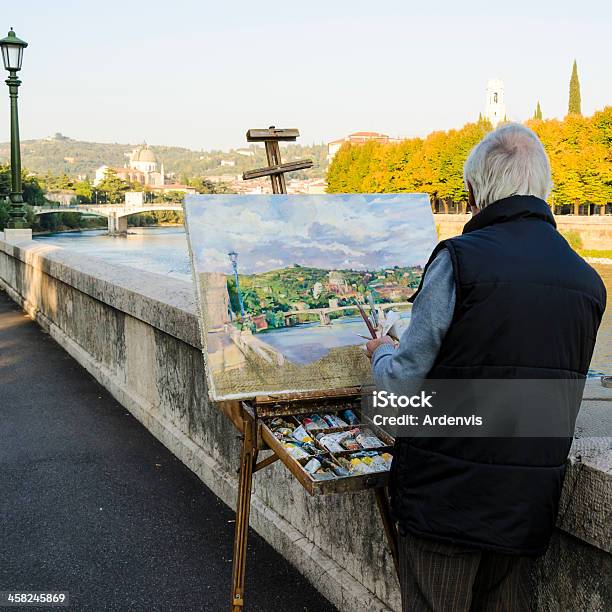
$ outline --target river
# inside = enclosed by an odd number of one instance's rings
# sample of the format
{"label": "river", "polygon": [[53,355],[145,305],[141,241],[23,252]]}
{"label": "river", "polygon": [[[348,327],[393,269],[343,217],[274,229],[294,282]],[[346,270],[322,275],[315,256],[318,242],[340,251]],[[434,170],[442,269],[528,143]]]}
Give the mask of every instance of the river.
{"label": "river", "polygon": [[[105,230],[50,234],[52,235],[36,236],[35,240],[46,242],[103,259],[107,261],[170,276],[191,282],[192,281],[185,234],[181,227],[160,227],[158,228],[131,228],[128,237],[108,237]],[[595,351],[591,364],[591,372],[612,374],[612,309],[610,305],[612,298],[612,265],[594,265],[606,284],[608,295],[608,307],[598,335]],[[289,359],[293,358],[299,361],[299,350],[292,355],[293,340],[291,329],[277,331],[267,335],[266,341],[283,349]],[[353,319],[333,323],[342,326],[342,338],[354,337],[359,341],[355,333],[363,331],[359,320]],[[321,329],[318,333],[325,334],[327,330]]]}

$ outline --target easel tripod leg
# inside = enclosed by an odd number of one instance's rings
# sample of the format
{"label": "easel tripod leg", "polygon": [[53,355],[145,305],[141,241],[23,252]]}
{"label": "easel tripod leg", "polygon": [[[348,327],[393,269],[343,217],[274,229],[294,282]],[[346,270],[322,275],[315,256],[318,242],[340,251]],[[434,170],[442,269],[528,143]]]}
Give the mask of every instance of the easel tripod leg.
{"label": "easel tripod leg", "polygon": [[232,594],[230,608],[231,612],[238,612],[244,609],[244,590],[249,520],[251,499],[253,468],[256,457],[256,449],[253,422],[245,419],[244,426],[244,435],[242,443],[238,496],[236,512],[235,535],[234,541],[233,556]]}
{"label": "easel tripod leg", "polygon": [[387,539],[391,552],[398,579],[400,575],[399,562],[398,531],[395,524],[391,516],[390,504],[386,488],[380,487],[375,490],[376,499]]}

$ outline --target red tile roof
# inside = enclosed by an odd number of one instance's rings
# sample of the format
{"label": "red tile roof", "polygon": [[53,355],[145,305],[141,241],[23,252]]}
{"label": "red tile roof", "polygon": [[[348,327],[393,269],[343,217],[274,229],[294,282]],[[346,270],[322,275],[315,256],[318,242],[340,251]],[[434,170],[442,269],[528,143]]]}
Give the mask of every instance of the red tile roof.
{"label": "red tile roof", "polygon": [[361,131],[350,134],[346,137],[331,141],[329,144],[336,144],[346,142],[356,141],[375,140],[373,139],[385,141],[389,140],[389,136],[385,134],[374,132]]}

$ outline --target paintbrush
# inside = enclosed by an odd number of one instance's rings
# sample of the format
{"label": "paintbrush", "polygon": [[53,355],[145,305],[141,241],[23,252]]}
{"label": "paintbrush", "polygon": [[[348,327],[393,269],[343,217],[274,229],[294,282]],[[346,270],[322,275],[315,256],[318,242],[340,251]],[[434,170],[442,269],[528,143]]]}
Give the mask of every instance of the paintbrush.
{"label": "paintbrush", "polygon": [[376,331],[371,322],[360,303],[356,301],[357,307],[365,323],[373,340],[377,338]]}
{"label": "paintbrush", "polygon": [[379,324],[379,319],[378,314],[372,293],[367,293],[367,301],[370,307],[370,314],[372,322],[375,328],[378,328]]}

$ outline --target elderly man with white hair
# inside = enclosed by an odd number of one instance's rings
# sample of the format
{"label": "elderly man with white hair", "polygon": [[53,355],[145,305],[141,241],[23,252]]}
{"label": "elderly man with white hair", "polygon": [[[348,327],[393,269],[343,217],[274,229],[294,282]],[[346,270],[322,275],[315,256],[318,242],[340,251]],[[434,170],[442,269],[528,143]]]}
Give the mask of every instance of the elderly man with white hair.
{"label": "elderly man with white hair", "polygon": [[[532,131],[518,124],[507,124],[488,134],[470,153],[463,172],[472,215],[461,235],[441,242],[432,253],[414,300],[411,323],[396,346],[388,336],[367,343],[377,388],[401,393],[406,381],[445,379],[473,384],[474,380],[517,381],[551,379],[558,385],[567,380],[583,386],[606,301],[605,287],[596,272],[573,251],[558,231],[547,201],[552,187],[549,161],[540,141]],[[399,528],[402,601],[404,611],[524,611],[532,608],[524,574],[524,559],[545,554],[554,527],[580,395],[563,398],[570,425],[565,436],[533,438],[441,437],[397,437],[390,487],[393,512]],[[504,421],[511,427],[519,406],[510,402],[503,406]],[[554,422],[558,403],[553,402],[544,416]]]}

